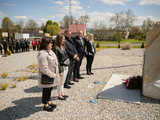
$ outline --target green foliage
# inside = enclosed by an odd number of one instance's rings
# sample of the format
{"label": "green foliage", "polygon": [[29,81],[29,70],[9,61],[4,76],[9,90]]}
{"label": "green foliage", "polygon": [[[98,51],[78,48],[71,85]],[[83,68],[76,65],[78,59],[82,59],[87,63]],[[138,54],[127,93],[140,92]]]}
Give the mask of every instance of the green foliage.
{"label": "green foliage", "polygon": [[142,31],[139,27],[132,27],[130,33],[129,38],[134,39],[141,40],[145,40],[146,36],[146,32]]}
{"label": "green foliage", "polygon": [[6,78],[8,75],[9,74],[5,72],[1,74],[2,79],[3,78]]}
{"label": "green foliage", "polygon": [[15,24],[13,30],[14,28],[14,32],[21,32],[21,28],[22,29],[20,25],[17,24],[16,26]]}
{"label": "green foliage", "polygon": [[46,33],[49,33],[51,36],[56,35],[60,32],[60,28],[57,22],[54,22],[50,20],[49,19],[46,23],[46,25],[44,29],[45,34]]}
{"label": "green foliage", "polygon": [[31,19],[29,19],[26,24],[26,28],[32,32],[33,32],[37,31],[38,27],[38,24],[36,23],[37,22]]}
{"label": "green foliage", "polygon": [[115,32],[113,35],[113,39],[112,37],[113,41],[118,41],[119,43],[122,39],[122,38],[120,34],[121,33]]}
{"label": "green foliage", "polygon": [[3,32],[11,32],[11,31],[13,28],[13,23],[9,17],[5,17],[4,19],[3,17],[2,24],[2,28]]}
{"label": "green foliage", "polygon": [[101,47],[99,42],[97,42],[96,47],[96,48],[100,48]]}
{"label": "green foliage", "polygon": [[6,90],[8,86],[8,83],[4,83],[0,84],[0,90]]}

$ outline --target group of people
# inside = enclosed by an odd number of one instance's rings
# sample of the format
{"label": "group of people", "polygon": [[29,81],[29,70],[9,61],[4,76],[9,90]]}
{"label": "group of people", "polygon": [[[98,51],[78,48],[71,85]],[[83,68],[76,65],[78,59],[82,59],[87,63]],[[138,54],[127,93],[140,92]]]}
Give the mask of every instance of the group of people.
{"label": "group of people", "polygon": [[11,39],[8,40],[4,39],[0,44],[0,54],[8,55],[7,54],[8,50],[11,51],[12,54],[21,52],[25,52],[29,51],[30,47],[29,49],[30,43],[30,41],[26,39],[15,40]]}
{"label": "group of people", "polygon": [[[76,37],[71,37],[71,33],[67,30],[62,34],[57,35],[55,40],[53,42],[51,39],[47,38],[42,38],[41,42],[40,43],[40,47],[39,52],[37,56],[39,67],[40,78],[39,81],[39,86],[43,88],[42,95],[42,102],[44,106],[43,110],[48,111],[53,111],[56,107],[56,105],[51,102],[51,95],[52,87],[57,83],[58,100],[65,100],[68,96],[64,94],[64,88],[70,89],[72,84],[73,85],[75,84],[71,81],[78,82],[79,82],[79,79],[83,79],[83,78],[80,74],[80,68],[84,57],[85,55],[87,61],[86,68],[86,74],[89,75],[93,75],[92,70],[91,72],[92,65],[96,51],[94,45],[94,38],[92,34],[87,35],[87,37],[83,37],[85,36],[81,30]],[[48,79],[54,79],[54,82],[46,84],[42,84],[42,77],[43,73],[49,77]]]}

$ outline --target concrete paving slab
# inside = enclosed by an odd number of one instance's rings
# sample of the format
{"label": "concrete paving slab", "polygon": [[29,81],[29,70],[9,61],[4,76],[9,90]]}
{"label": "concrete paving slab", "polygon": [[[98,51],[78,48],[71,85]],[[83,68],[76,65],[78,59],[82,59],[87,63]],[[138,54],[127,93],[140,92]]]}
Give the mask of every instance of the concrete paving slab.
{"label": "concrete paving slab", "polygon": [[97,98],[102,99],[108,99],[121,100],[127,102],[139,103],[140,101],[140,90],[130,90],[126,89],[124,84],[123,83],[122,79],[125,79],[129,77],[129,75],[116,74],[112,74],[111,78],[110,79],[103,89],[102,92],[100,92],[97,96]]}

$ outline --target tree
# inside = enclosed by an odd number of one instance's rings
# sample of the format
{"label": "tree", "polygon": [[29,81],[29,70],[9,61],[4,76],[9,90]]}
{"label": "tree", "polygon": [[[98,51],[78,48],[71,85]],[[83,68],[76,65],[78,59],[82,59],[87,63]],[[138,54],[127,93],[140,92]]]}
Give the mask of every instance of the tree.
{"label": "tree", "polygon": [[128,32],[134,24],[135,18],[135,16],[133,12],[129,9],[130,10],[128,10],[125,12],[123,12],[123,11],[119,13],[114,13],[116,14],[112,17],[111,17],[110,21],[113,22],[115,27],[113,27],[117,30],[115,31],[119,31]]}
{"label": "tree", "polygon": [[135,26],[131,28],[129,38],[139,40],[145,40],[146,34],[146,33],[142,31],[139,27]]}
{"label": "tree", "polygon": [[65,29],[68,29],[70,24],[73,24],[74,23],[74,19],[73,16],[71,16],[65,15],[60,23],[61,27]]}
{"label": "tree", "polygon": [[30,19],[27,21],[25,28],[26,26],[26,30],[27,29],[32,32],[36,32],[38,29],[38,25],[34,20]]}
{"label": "tree", "polygon": [[111,17],[110,21],[113,22],[115,27],[114,27],[117,31],[120,30],[121,26],[121,21],[122,13],[115,13],[115,15]]}
{"label": "tree", "polygon": [[46,23],[46,25],[44,29],[45,31],[43,32],[48,33],[52,36],[55,35],[56,35],[60,32],[60,28],[58,23],[56,22],[54,22],[50,20],[49,19]]}
{"label": "tree", "polygon": [[17,24],[13,26],[15,27],[13,28],[14,32],[19,32],[17,33],[22,32],[22,29],[20,25]]}
{"label": "tree", "polygon": [[89,16],[87,15],[83,15],[85,16],[80,16],[80,18],[78,20],[80,24],[87,24],[89,21]]}
{"label": "tree", "polygon": [[16,25],[20,28],[20,32],[23,32],[24,26],[25,25],[23,20],[20,20],[16,22]]}
{"label": "tree", "polygon": [[150,27],[154,24],[154,20],[153,22],[150,18],[146,18],[148,19],[143,21],[142,29],[144,32],[148,32]]}
{"label": "tree", "polygon": [[135,20],[135,16],[132,10],[128,9],[129,10],[125,12],[124,21],[124,30],[128,32],[131,28],[133,25]]}
{"label": "tree", "polygon": [[5,32],[11,33],[13,29],[13,23],[9,17],[5,17],[2,21],[2,31]]}

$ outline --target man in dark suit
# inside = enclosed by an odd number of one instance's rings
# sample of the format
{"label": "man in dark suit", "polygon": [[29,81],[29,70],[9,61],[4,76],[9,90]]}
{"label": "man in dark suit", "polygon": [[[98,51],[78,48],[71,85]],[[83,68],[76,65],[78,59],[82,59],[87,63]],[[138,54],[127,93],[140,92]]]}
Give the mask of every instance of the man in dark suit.
{"label": "man in dark suit", "polygon": [[[70,60],[70,63],[68,67],[68,72],[66,80],[64,84],[65,89],[66,88],[70,88],[69,84],[70,85],[73,85],[73,83],[71,83],[73,71],[75,66],[76,61],[79,61],[79,59],[77,51],[75,47],[75,45],[73,39],[71,37],[71,31],[70,33],[67,29],[65,32],[65,40],[66,38],[65,43],[65,48]],[[74,80],[76,82],[80,82],[78,80]]]}
{"label": "man in dark suit", "polygon": [[77,37],[76,35],[75,41],[74,39],[75,44],[78,54],[80,60],[76,62],[74,71],[75,79],[82,79],[84,78],[80,76],[80,67],[82,63],[83,58],[85,54],[85,47],[86,39],[85,39],[82,31],[80,31],[78,35]]}

